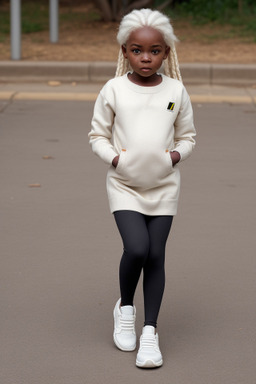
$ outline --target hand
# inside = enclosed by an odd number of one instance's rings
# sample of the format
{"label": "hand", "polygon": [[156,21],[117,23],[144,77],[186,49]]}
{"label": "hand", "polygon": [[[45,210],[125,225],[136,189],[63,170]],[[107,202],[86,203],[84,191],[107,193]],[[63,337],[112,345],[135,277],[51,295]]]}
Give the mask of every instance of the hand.
{"label": "hand", "polygon": [[172,151],[171,153],[170,151],[170,156],[174,167],[178,162],[179,162],[181,157],[179,153],[180,152],[174,151]]}
{"label": "hand", "polygon": [[117,155],[112,161],[112,165],[116,168],[118,164],[119,160],[119,155]]}

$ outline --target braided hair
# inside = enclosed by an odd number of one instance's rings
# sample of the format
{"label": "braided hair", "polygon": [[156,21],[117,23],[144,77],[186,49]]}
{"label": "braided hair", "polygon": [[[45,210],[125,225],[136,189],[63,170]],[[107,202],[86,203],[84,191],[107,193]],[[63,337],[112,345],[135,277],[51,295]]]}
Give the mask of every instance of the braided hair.
{"label": "braided hair", "polygon": [[120,49],[118,59],[116,73],[116,77],[124,75],[130,68],[128,60],[124,58],[121,47],[127,42],[131,33],[137,29],[147,26],[155,29],[161,33],[167,46],[170,47],[170,51],[166,60],[164,60],[164,73],[168,76],[182,81],[181,73],[180,72],[178,59],[175,47],[175,42],[178,40],[174,34],[172,26],[168,17],[162,13],[156,10],[146,9],[142,9],[140,10],[134,10],[130,13],[124,16],[120,24],[117,36],[117,40],[120,45]]}

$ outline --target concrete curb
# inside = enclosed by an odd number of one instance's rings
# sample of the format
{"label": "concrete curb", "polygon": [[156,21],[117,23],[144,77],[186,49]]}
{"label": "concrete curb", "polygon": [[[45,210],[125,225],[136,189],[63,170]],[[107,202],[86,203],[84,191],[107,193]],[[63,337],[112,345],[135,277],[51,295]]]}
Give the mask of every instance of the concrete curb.
{"label": "concrete curb", "polygon": [[[55,80],[67,82],[77,81],[87,83],[104,82],[113,77],[115,73],[116,63],[110,62],[26,62],[2,61],[0,64],[0,82],[33,82]],[[184,83],[189,84],[224,85],[241,86],[251,86],[256,84],[256,64],[222,64],[200,63],[184,63],[180,65]]]}
{"label": "concrete curb", "polygon": [[[39,92],[9,91],[0,92],[0,104],[2,100],[5,102],[25,100],[26,101],[89,101],[94,102],[98,95],[98,93],[72,92]],[[199,94],[191,93],[190,96],[192,103],[203,104],[207,103],[211,104],[220,103],[245,104],[249,104],[256,105],[256,98],[253,94],[249,94],[245,95],[244,92],[240,95],[234,94]],[[233,88],[231,89],[237,90],[237,88]],[[0,112],[1,110],[1,104],[0,106]]]}

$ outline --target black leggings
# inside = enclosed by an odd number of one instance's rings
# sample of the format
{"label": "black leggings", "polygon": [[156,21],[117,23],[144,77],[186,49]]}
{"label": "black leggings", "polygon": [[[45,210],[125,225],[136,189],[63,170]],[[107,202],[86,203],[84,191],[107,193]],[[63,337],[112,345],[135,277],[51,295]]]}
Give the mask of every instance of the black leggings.
{"label": "black leggings", "polygon": [[164,290],[165,282],[165,270],[164,266],[165,260],[165,247],[172,223],[173,216],[147,216],[135,211],[124,210],[114,212],[114,216],[121,236],[123,241],[124,251],[121,259],[119,272],[121,296],[122,305],[133,305],[134,294],[140,277],[141,272],[143,269],[143,287],[144,299],[145,321],[144,325],[151,325],[156,327],[158,315],[160,308]]}

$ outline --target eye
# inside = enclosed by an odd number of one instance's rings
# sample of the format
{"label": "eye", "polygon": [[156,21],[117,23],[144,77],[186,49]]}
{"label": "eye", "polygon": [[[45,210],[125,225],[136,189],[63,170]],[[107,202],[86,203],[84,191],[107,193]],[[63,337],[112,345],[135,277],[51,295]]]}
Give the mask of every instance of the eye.
{"label": "eye", "polygon": [[154,49],[153,51],[152,49],[152,54],[155,55],[159,54],[160,50],[158,49]]}
{"label": "eye", "polygon": [[136,48],[132,49],[132,52],[135,54],[139,54],[141,52],[140,49]]}

